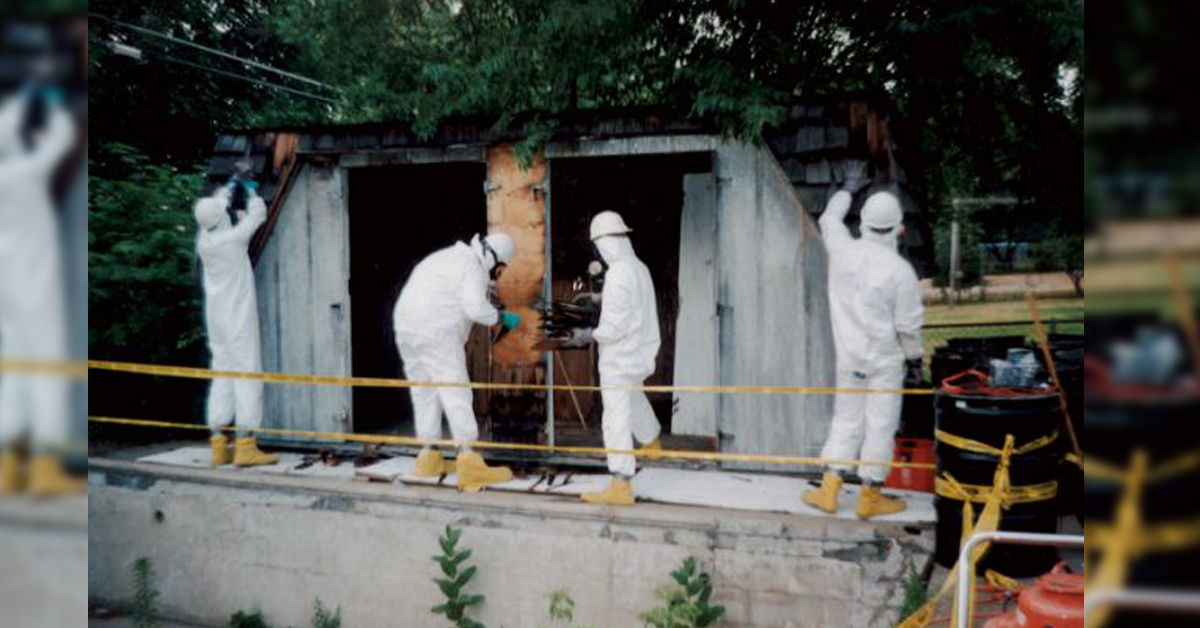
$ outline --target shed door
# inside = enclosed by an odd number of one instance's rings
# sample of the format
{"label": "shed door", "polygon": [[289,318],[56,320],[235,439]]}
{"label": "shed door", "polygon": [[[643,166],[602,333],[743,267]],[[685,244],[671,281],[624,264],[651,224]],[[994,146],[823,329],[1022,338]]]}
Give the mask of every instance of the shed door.
{"label": "shed door", "polygon": [[[710,173],[688,174],[683,177],[684,199],[681,223],[678,283],[679,305],[675,339],[674,381],[675,385],[709,385],[718,383],[718,333],[716,272],[717,250],[717,228],[715,174]],[[673,406],[672,433],[702,436],[716,436],[718,395],[705,393],[676,393]]]}

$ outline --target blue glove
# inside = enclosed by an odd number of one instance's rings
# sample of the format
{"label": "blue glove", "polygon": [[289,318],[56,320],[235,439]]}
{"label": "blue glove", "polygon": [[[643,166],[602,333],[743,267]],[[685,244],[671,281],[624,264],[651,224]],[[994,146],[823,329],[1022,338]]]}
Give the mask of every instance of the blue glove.
{"label": "blue glove", "polygon": [[521,319],[520,315],[515,312],[505,310],[505,311],[501,313],[501,323],[504,328],[510,330],[517,328],[520,325]]}

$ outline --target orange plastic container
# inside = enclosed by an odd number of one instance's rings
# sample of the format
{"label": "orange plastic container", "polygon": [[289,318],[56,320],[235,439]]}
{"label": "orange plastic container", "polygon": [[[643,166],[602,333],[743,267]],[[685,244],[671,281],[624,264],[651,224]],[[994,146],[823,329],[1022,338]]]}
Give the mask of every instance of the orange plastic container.
{"label": "orange plastic container", "polygon": [[[935,481],[935,470],[894,467],[891,471],[885,483],[886,487],[929,492],[933,492]],[[930,439],[925,439],[897,437],[894,452],[894,462],[911,462],[932,464],[935,462],[934,441]]]}
{"label": "orange plastic container", "polygon": [[1082,575],[1067,573],[1064,565],[1060,563],[1049,573],[1041,577],[1034,586],[1022,591],[1018,599],[1018,611],[992,618],[983,628],[1002,628],[1025,627],[1048,628],[1083,628],[1084,624],[1083,608],[1084,602],[1084,579]]}

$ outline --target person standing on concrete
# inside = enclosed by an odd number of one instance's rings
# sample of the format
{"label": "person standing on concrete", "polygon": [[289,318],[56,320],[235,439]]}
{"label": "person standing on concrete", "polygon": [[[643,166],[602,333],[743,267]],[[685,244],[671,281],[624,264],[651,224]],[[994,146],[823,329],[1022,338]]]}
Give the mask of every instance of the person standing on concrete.
{"label": "person standing on concrete", "polygon": [[[26,88],[0,100],[0,359],[56,363],[68,358],[67,311],[59,223],[51,192],[51,178],[76,141],[77,127],[55,88]],[[61,374],[13,372],[0,373],[0,496],[24,492],[38,498],[86,492],[86,482],[68,475],[61,460],[70,435],[69,382]],[[17,442],[28,437],[33,453],[27,465],[17,451]]]}
{"label": "person standing on concrete", "polygon": [[[605,211],[596,215],[590,223],[590,237],[608,268],[602,292],[599,325],[593,329],[574,330],[568,346],[584,346],[594,341],[599,347],[599,370],[603,408],[602,420],[604,444],[607,449],[631,450],[635,440],[644,444],[643,451],[652,457],[655,452],[661,452],[660,425],[644,392],[619,388],[626,386],[641,386],[655,369],[660,337],[655,291],[649,270],[635,254],[628,234],[632,231],[617,212]],[[608,454],[608,467],[613,476],[606,490],[581,495],[584,502],[631,507],[635,499],[631,481],[636,471],[636,458],[629,454]]]}
{"label": "person standing on concrete", "polygon": [[[199,228],[197,251],[201,260],[205,305],[205,319],[212,369],[258,373],[262,368],[260,336],[254,273],[248,252],[252,236],[266,220],[266,207],[253,182],[233,180],[214,194],[196,201],[193,212]],[[207,401],[207,423],[211,431],[212,463],[214,467],[231,463],[240,467],[276,464],[280,456],[265,453],[258,448],[253,431],[261,426],[263,410],[263,381],[215,379],[211,384]],[[233,224],[230,207],[234,195],[246,197],[245,209],[236,210],[237,224]],[[235,423],[238,430],[231,452],[229,439],[221,428]]]}
{"label": "person standing on concrete", "polygon": [[[829,259],[829,297],[836,355],[836,387],[840,389],[871,389],[895,391],[903,386],[906,361],[919,361],[924,353],[920,333],[924,316],[918,279],[913,268],[897,251],[898,240],[903,231],[901,206],[897,195],[887,191],[875,192],[863,203],[861,237],[854,239],[844,222],[855,192],[861,185],[861,174],[857,168],[847,178],[846,186],[832,196],[819,220]],[[821,455],[828,459],[854,459],[884,462],[892,461],[895,433],[899,424],[902,399],[899,393],[863,393],[841,392],[835,396],[832,425]],[[862,519],[902,512],[907,505],[900,499],[884,496],[880,490],[888,468],[884,466],[860,466],[858,472],[864,483],[855,512]],[[849,467],[833,466],[825,471],[820,488],[803,494],[803,502],[828,513],[836,513],[843,476]]]}
{"label": "person standing on concrete", "polygon": [[[477,234],[469,244],[460,242],[430,254],[414,268],[394,307],[393,322],[396,342],[408,380],[416,382],[469,383],[465,347],[472,325],[490,326],[499,323],[510,330],[519,326],[521,317],[512,311],[499,312],[488,300],[489,281],[496,281],[515,254],[515,244],[508,234],[495,233],[481,239]],[[409,389],[418,439],[440,440],[442,436],[442,413],[446,415],[452,436],[459,448],[456,463],[444,461],[439,451],[427,445],[418,454],[414,474],[423,477],[434,477],[456,472],[458,489],[474,493],[487,485],[506,482],[513,476],[509,467],[489,467],[480,455],[471,449],[470,443],[478,439],[478,427],[473,408],[472,391],[466,387],[414,387]]]}

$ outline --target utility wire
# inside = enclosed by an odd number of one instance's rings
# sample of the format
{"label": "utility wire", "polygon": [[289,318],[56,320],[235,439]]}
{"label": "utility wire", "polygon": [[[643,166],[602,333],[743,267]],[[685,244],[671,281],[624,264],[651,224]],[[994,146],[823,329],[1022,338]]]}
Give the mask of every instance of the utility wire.
{"label": "utility wire", "polygon": [[148,36],[160,38],[168,41],[200,50],[289,78],[307,83],[336,92],[340,92],[339,88],[333,86],[308,77],[283,70],[252,60],[241,57],[213,48],[175,37],[162,32],[114,19],[100,14],[89,12],[87,16]]}
{"label": "utility wire", "polygon": [[309,98],[331,104],[339,104],[336,100],[315,94],[280,85],[255,78],[230,72],[165,55],[159,55],[156,59],[177,64],[212,73],[229,78],[249,82],[261,86],[284,91],[296,95]]}

